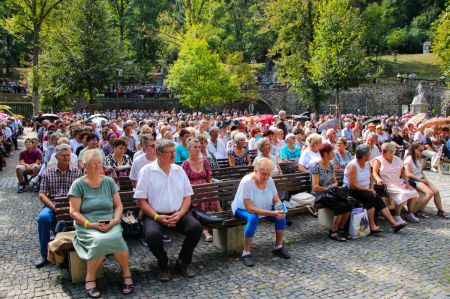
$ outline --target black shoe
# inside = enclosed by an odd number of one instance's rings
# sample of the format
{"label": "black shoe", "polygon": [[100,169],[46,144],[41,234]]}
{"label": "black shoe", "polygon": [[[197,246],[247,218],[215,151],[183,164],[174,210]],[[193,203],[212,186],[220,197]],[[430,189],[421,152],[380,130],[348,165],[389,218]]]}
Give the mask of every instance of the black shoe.
{"label": "black shoe", "polygon": [[196,274],[194,270],[193,269],[191,264],[187,264],[182,261],[183,260],[178,259],[176,263],[176,267],[181,273],[184,277],[191,278],[195,276]]}
{"label": "black shoe", "polygon": [[252,257],[249,253],[249,255],[242,256],[241,259],[243,264],[248,267],[253,267],[255,265],[253,261]]}
{"label": "black shoe", "polygon": [[278,249],[275,249],[272,251],[274,255],[275,255],[282,258],[287,259],[289,259],[291,257],[287,250],[283,247],[282,247]]}
{"label": "black shoe", "polygon": [[393,226],[392,228],[395,233],[396,233],[402,229],[406,227],[406,224],[400,224],[396,226]]}
{"label": "black shoe", "polygon": [[165,282],[169,282],[172,278],[171,276],[168,268],[164,268],[166,269],[160,270],[159,279],[160,281]]}
{"label": "black shoe", "polygon": [[34,264],[36,268],[40,268],[46,265],[48,262],[46,258],[47,257],[40,256],[34,263]]}

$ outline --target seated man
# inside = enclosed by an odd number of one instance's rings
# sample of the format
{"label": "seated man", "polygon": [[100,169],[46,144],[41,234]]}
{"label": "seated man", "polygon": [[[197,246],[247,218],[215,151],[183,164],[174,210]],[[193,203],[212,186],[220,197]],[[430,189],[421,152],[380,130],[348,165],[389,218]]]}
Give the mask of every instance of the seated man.
{"label": "seated man", "polygon": [[132,165],[130,174],[129,176],[132,183],[133,188],[135,188],[140,170],[146,165],[152,162],[156,159],[155,146],[155,140],[153,136],[149,134],[141,134],[140,137],[140,143],[144,151],[144,155],[138,156],[134,161]]}
{"label": "seated man", "polygon": [[35,261],[35,265],[38,269],[47,263],[47,247],[50,237],[50,232],[55,221],[55,205],[52,199],[58,197],[66,197],[73,181],[82,175],[82,171],[71,166],[71,147],[66,144],[61,144],[56,147],[56,158],[58,162],[56,166],[50,167],[45,170],[43,174],[40,188],[39,199],[45,205],[38,217],[38,228],[41,256]]}
{"label": "seated man", "polygon": [[253,239],[260,218],[269,218],[275,222],[276,244],[273,250],[273,254],[285,259],[289,259],[290,255],[287,250],[283,247],[283,239],[286,222],[286,216],[285,218],[286,209],[279,198],[276,187],[271,175],[274,165],[270,159],[264,157],[257,160],[254,165],[254,172],[245,176],[240,183],[234,199],[231,205],[233,213],[239,218],[246,220],[246,225],[244,233],[244,249],[241,259],[244,265],[248,267],[253,267],[254,263],[251,254],[251,247]]}
{"label": "seated man", "polygon": [[[19,164],[16,168],[16,174],[19,181],[19,184],[17,192],[22,194],[25,190],[25,175],[30,174],[34,177],[38,175],[40,168],[42,160],[42,152],[34,147],[32,140],[28,137],[25,141],[25,145],[26,149],[20,153],[19,158]],[[33,190],[37,192],[39,190],[38,186],[33,186]]]}
{"label": "seated man", "polygon": [[139,207],[144,214],[143,222],[144,226],[145,239],[151,251],[158,260],[160,271],[159,279],[164,282],[171,281],[171,276],[168,269],[168,258],[163,245],[163,235],[166,229],[173,230],[186,236],[182,246],[176,266],[185,277],[192,277],[196,275],[191,266],[193,252],[200,239],[202,232],[202,226],[192,215],[189,211],[191,203],[192,188],[189,180],[183,169],[179,166],[174,164],[176,151],[174,142],[166,139],[162,139],[157,142],[156,147],[157,160],[143,167],[139,173],[136,189],[134,195]]}

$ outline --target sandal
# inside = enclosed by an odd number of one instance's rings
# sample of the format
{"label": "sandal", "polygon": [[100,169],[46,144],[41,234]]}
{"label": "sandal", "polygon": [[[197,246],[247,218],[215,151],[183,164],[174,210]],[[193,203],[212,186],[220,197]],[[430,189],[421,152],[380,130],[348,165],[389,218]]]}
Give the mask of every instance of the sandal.
{"label": "sandal", "polygon": [[385,231],[381,228],[377,228],[376,230],[370,230],[370,234],[373,235],[384,232]]}
{"label": "sandal", "polygon": [[205,238],[206,242],[211,242],[213,241],[213,237],[209,232],[205,233],[205,231],[203,234]]}
{"label": "sandal", "polygon": [[393,226],[392,228],[395,233],[396,233],[405,227],[406,227],[406,224],[398,224],[397,226]]}
{"label": "sandal", "polygon": [[347,240],[352,240],[353,238],[353,237],[347,234],[344,230],[341,230],[337,232],[339,233],[339,234]]}
{"label": "sandal", "polygon": [[445,219],[449,219],[448,215],[442,210],[441,210],[437,212],[437,216]]}
{"label": "sandal", "polygon": [[[134,284],[128,284],[122,283],[121,286],[122,294],[127,295],[133,293],[134,289]],[[128,277],[123,277],[124,280],[128,278],[131,279],[132,277],[130,276]]]}
{"label": "sandal", "polygon": [[343,237],[336,231],[332,231],[330,230],[328,237],[331,239],[341,242],[347,242],[347,239]]}
{"label": "sandal", "polygon": [[429,219],[430,217],[430,216],[422,211],[419,211],[415,213],[415,216],[418,218],[425,219]]}
{"label": "sandal", "polygon": [[[100,292],[98,291],[96,285],[95,287],[88,289],[85,290],[88,297],[93,298],[100,298],[101,296]],[[92,280],[94,281],[86,281],[85,284],[93,282],[96,282],[96,280]],[[97,293],[97,294],[99,295],[95,296],[93,295]]]}

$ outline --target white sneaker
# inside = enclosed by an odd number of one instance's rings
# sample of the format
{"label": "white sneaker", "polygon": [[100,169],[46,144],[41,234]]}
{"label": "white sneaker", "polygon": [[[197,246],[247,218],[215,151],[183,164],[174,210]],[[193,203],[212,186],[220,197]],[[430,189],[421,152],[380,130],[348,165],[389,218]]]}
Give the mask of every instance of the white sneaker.
{"label": "white sneaker", "polygon": [[402,216],[394,216],[394,218],[393,216],[394,220],[400,224],[406,224],[406,222],[400,217]]}
{"label": "white sneaker", "polygon": [[30,182],[34,185],[37,185],[39,182],[39,177],[37,176],[35,177],[33,177]]}
{"label": "white sneaker", "polygon": [[407,221],[413,223],[418,223],[420,222],[418,218],[412,213],[411,213],[407,215],[406,218]]}

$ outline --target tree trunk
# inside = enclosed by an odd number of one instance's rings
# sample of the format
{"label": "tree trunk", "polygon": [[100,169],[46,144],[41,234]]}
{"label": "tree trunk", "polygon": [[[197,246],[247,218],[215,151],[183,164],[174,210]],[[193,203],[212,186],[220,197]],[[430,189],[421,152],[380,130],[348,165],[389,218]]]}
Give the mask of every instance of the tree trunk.
{"label": "tree trunk", "polygon": [[315,113],[317,116],[320,115],[320,100],[319,102],[318,100],[314,102],[314,109]]}
{"label": "tree trunk", "polygon": [[33,78],[32,93],[33,111],[34,115],[37,115],[40,109],[39,90],[39,74],[38,70],[39,56],[40,49],[39,48],[40,30],[40,26],[36,24],[35,24],[34,28],[33,37],[33,55],[32,66]]}
{"label": "tree trunk", "polygon": [[336,88],[336,95],[335,110],[335,114],[336,118],[339,118],[340,111],[339,106],[339,88]]}

